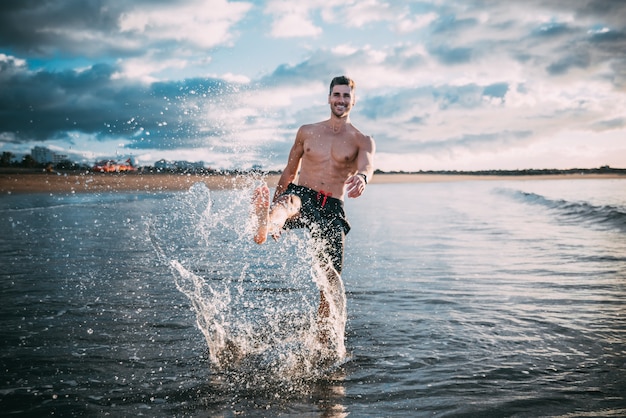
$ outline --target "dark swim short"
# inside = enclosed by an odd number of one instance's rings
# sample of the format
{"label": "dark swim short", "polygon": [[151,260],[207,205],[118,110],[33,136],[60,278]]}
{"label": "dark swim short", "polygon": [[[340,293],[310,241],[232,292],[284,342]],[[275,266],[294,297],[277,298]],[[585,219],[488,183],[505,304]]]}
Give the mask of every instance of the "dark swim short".
{"label": "dark swim short", "polygon": [[[297,195],[301,200],[300,214],[297,218],[289,220],[285,223],[284,229],[307,228],[311,231],[312,237],[321,241],[326,249],[325,253],[329,257],[338,273],[342,271],[345,235],[350,231],[350,225],[345,215],[342,200],[330,196],[322,191],[316,191],[309,188],[291,183],[282,195]],[[324,254],[320,255],[325,258]]]}

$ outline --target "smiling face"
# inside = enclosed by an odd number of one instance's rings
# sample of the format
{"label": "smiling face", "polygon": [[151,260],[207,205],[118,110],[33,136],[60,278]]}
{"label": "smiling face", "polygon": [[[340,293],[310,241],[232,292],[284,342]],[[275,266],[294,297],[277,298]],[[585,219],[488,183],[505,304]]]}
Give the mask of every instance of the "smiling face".
{"label": "smiling face", "polygon": [[349,85],[334,85],[330,93],[328,100],[332,114],[337,117],[342,118],[347,117],[355,103],[355,96],[353,91]]}

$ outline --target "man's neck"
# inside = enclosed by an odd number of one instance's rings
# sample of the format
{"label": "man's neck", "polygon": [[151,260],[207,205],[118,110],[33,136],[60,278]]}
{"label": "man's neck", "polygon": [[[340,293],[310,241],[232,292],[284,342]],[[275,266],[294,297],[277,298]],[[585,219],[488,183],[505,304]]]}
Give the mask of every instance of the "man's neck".
{"label": "man's neck", "polygon": [[349,119],[346,115],[346,117],[338,117],[334,115],[331,115],[331,118],[327,121],[329,126],[335,134],[336,133],[342,132],[347,123],[348,125],[349,123]]}
{"label": "man's neck", "polygon": [[349,115],[343,116],[340,117],[333,114],[332,113],[329,119],[329,123],[335,126],[339,126],[339,125],[343,126],[351,122],[350,121]]}

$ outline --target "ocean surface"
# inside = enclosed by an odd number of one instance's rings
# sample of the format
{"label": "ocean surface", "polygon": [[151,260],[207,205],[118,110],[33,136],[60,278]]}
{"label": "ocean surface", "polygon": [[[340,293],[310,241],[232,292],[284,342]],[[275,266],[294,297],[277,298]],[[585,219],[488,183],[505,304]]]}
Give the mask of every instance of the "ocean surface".
{"label": "ocean surface", "polygon": [[352,229],[348,237],[335,326],[345,327],[345,339],[335,338],[331,348],[321,348],[316,332],[319,274],[312,266],[307,233],[294,230],[260,247],[252,242],[249,205],[254,178],[248,188],[210,192],[202,183],[177,193],[24,194],[0,196],[0,416],[226,417],[247,416],[348,417],[626,417],[626,179],[462,181],[441,183],[371,184],[363,197],[345,202]]}

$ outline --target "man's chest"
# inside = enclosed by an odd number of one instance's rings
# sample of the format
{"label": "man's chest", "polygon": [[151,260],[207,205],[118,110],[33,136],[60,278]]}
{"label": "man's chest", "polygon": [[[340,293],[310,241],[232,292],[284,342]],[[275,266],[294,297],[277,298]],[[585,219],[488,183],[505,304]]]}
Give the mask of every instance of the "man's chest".
{"label": "man's chest", "polygon": [[332,137],[327,137],[323,138],[312,138],[305,140],[304,147],[304,157],[313,162],[320,162],[332,160],[338,163],[347,163],[354,160],[358,152],[358,148],[354,142],[350,138]]}

